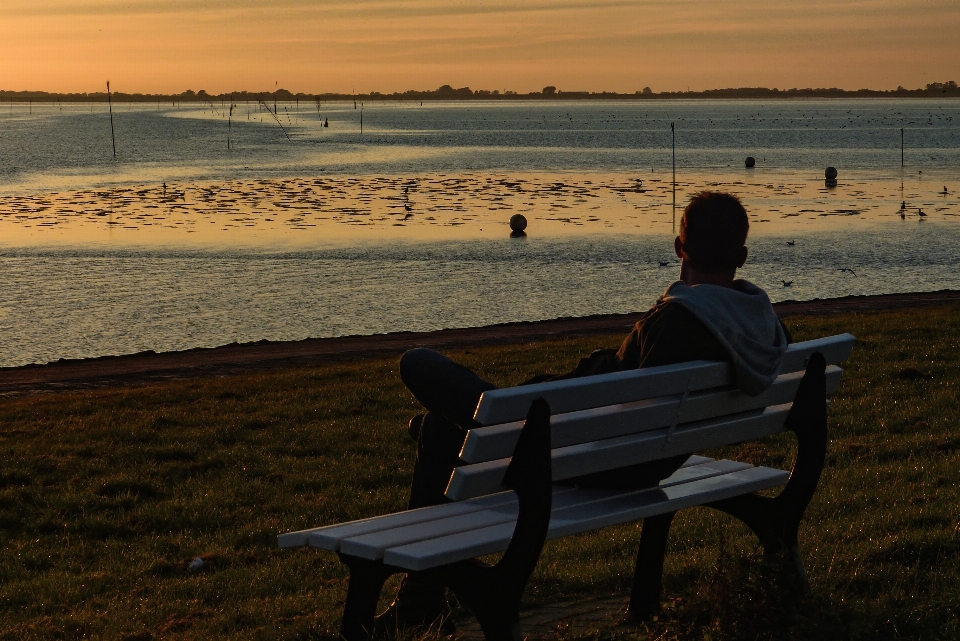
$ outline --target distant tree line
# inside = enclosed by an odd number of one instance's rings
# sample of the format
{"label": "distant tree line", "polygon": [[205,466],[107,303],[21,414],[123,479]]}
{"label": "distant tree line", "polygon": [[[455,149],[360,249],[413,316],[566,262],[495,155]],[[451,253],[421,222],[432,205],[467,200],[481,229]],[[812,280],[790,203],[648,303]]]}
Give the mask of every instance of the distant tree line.
{"label": "distant tree line", "polygon": [[[847,90],[836,88],[798,88],[786,89],[754,87],[654,93],[649,86],[632,93],[573,91],[563,91],[554,86],[546,86],[539,92],[522,93],[494,90],[473,90],[468,87],[454,88],[450,85],[444,85],[435,90],[411,90],[386,94],[376,91],[364,94],[322,93],[293,93],[284,88],[269,92],[249,92],[245,91],[210,94],[203,90],[196,91],[188,90],[179,94],[151,94],[112,92],[112,100],[119,102],[138,102],[199,103],[259,101],[307,102],[355,100],[359,101],[404,100],[416,101],[439,100],[509,100],[552,99],[559,100],[582,99],[733,99],[756,98],[764,99],[877,97],[902,98],[960,97],[960,89],[955,81],[929,83],[920,89],[906,89],[901,86],[894,90]],[[0,101],[75,102],[107,101],[106,92],[76,93],[54,93],[39,91],[0,91]]]}

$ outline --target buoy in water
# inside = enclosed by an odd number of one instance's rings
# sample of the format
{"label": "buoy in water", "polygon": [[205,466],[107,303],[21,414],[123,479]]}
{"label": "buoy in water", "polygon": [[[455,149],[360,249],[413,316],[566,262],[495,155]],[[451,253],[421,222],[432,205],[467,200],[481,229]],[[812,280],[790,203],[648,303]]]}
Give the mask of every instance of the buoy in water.
{"label": "buoy in water", "polygon": [[514,214],[510,219],[509,224],[512,231],[517,232],[522,232],[526,229],[527,225],[527,221],[525,217],[521,214]]}
{"label": "buoy in water", "polygon": [[829,180],[835,180],[838,176],[838,170],[834,167],[831,166],[826,168],[825,173],[825,178]]}
{"label": "buoy in water", "polygon": [[755,167],[756,162],[754,157],[747,157],[745,161],[745,165],[747,168],[751,168]]}

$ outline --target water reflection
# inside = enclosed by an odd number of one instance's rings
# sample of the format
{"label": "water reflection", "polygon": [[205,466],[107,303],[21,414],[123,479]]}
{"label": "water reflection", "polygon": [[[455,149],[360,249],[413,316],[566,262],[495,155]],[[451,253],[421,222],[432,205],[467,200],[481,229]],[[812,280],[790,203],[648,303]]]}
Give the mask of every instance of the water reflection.
{"label": "water reflection", "polygon": [[[474,326],[501,322],[644,310],[677,275],[670,235],[606,235],[548,239],[530,235],[521,242],[504,235],[486,240],[374,242],[324,250],[277,252],[250,249],[217,251],[211,249],[43,250],[32,248],[0,250],[0,265],[7,285],[0,291],[0,330],[5,338],[0,365],[7,366],[67,358],[220,345],[226,343]],[[767,235],[750,240],[751,255],[741,275],[767,288],[775,300],[960,288],[954,257],[960,254],[960,227],[936,222],[903,225],[896,219],[897,227],[811,233],[798,237]]]}
{"label": "water reflection", "polygon": [[[227,150],[227,111],[217,106],[176,108],[160,105],[115,105],[118,159],[113,161],[106,105],[12,106],[0,112],[0,324],[4,342],[0,366],[155,349],[159,351],[251,341],[432,329],[645,309],[677,275],[672,252],[669,122],[677,122],[678,203],[700,189],[721,189],[740,194],[751,216],[750,260],[742,273],[782,300],[960,287],[954,263],[960,251],[960,177],[960,110],[955,101],[639,102],[366,104],[362,137],[357,114],[348,104],[280,105],[278,123],[255,105],[240,105],[230,122],[231,149]],[[527,238],[510,239],[509,219],[517,213],[528,219]],[[824,167],[838,167],[837,186],[824,184]],[[900,127],[905,127],[905,168],[900,167]]]}

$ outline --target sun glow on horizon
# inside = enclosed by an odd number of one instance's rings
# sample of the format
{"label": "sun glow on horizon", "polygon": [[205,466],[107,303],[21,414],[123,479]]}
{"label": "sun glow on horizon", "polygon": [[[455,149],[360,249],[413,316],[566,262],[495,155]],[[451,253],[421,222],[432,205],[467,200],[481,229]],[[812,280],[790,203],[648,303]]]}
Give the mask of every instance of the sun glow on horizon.
{"label": "sun glow on horizon", "polygon": [[451,3],[434,0],[331,0],[322,5],[306,0],[281,0],[268,6],[256,1],[142,0],[133,4],[119,0],[7,0],[0,12],[3,28],[0,53],[8,63],[0,76],[0,89],[75,92],[100,91],[107,77],[120,92],[179,93],[189,88],[214,93],[237,90],[271,91],[278,86],[297,92],[385,92],[434,89],[441,85],[529,92],[551,84],[565,91],[636,91],[648,85],[657,91],[756,86],[778,87],[917,88],[930,82],[952,80],[960,66],[960,46],[953,32],[960,21],[960,5],[946,0],[920,0],[908,3],[891,0],[817,0],[805,3],[772,3],[755,0],[718,1],[528,0]]}

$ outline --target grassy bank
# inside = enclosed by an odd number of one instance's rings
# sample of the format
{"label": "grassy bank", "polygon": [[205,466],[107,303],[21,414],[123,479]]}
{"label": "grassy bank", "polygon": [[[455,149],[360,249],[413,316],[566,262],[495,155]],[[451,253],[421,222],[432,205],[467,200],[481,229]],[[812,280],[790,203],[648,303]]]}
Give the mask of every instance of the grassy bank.
{"label": "grassy bank", "polygon": [[[119,389],[1,398],[0,408],[0,639],[73,638],[139,639],[181,638],[301,639],[335,637],[346,586],[344,569],[333,554],[309,550],[277,550],[276,533],[403,508],[412,467],[413,446],[403,428],[418,407],[400,385],[392,359]],[[830,412],[828,465],[801,532],[801,547],[815,595],[799,603],[779,600],[752,537],[740,523],[707,509],[684,510],[675,521],[666,568],[667,611],[656,621],[641,628],[611,624],[596,633],[603,637],[658,638],[960,638],[960,387],[960,305],[922,310],[787,319],[797,340],[848,331],[859,339]],[[639,529],[637,524],[549,543],[526,594],[530,606],[584,595],[627,594]],[[534,373],[569,369],[581,355],[598,346],[616,346],[620,336],[453,352],[453,356],[499,384],[514,384]],[[789,466],[793,446],[788,436],[721,452],[760,463]],[[198,555],[207,561],[203,569],[192,572],[187,566]]]}

